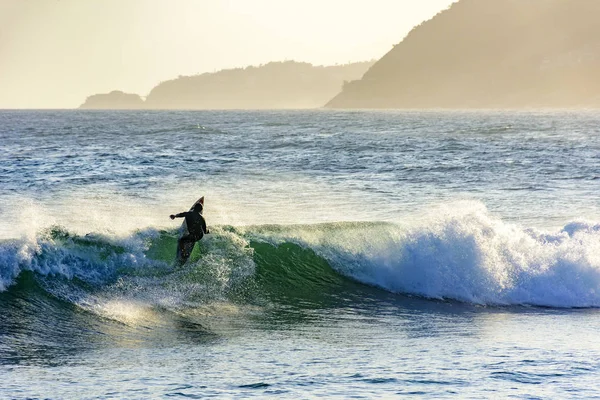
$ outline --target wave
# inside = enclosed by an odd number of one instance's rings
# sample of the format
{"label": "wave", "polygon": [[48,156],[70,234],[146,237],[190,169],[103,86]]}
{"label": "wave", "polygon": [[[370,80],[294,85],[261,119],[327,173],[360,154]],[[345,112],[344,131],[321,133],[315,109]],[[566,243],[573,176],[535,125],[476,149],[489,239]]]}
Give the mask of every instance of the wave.
{"label": "wave", "polygon": [[600,307],[600,223],[573,222],[554,232],[546,232],[505,222],[492,215],[480,203],[463,203],[434,209],[401,223],[334,223],[311,225],[232,227],[217,227],[197,245],[189,263],[183,268],[173,268],[177,232],[148,229],[123,237],[90,234],[82,237],[60,227],[52,227],[41,232],[32,239],[7,240],[0,242],[0,292],[9,292],[28,276],[46,292],[60,299],[109,318],[117,319],[144,314],[145,310],[159,308],[175,311],[214,304],[252,304],[266,300],[316,304],[339,293],[358,292],[367,285],[395,293],[484,305],[527,305],[565,308],[578,307]]}
{"label": "wave", "polygon": [[436,208],[404,224],[376,223],[331,224],[322,226],[294,227],[267,227],[260,238],[275,243],[296,243],[310,249],[327,261],[340,274],[360,282],[393,292],[443,300],[448,299],[482,305],[528,305],[564,308],[600,306],[600,224],[585,222],[571,222],[555,232],[546,232],[505,222],[494,216],[479,202],[464,202]]}
{"label": "wave", "polygon": [[123,237],[111,237],[106,235],[90,234],[83,236],[73,234],[61,227],[54,226],[41,232],[34,238],[4,241],[0,243],[0,289],[5,292],[25,290],[36,295],[40,290],[62,301],[103,317],[126,323],[153,318],[155,309],[176,312],[186,308],[231,301],[247,278],[254,275],[254,264],[247,243],[232,233],[214,228],[215,234],[197,246],[185,268],[176,268],[173,261],[176,247],[177,230],[171,232],[149,229]]}

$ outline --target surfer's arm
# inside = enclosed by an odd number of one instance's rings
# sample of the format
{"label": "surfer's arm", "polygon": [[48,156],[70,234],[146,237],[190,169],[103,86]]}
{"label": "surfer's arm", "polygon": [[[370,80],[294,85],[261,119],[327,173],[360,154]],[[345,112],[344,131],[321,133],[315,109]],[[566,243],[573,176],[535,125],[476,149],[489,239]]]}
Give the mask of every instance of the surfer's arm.
{"label": "surfer's arm", "polygon": [[203,217],[201,220],[201,226],[204,234],[208,234],[210,233],[208,228],[207,228],[205,219]]}
{"label": "surfer's arm", "polygon": [[171,220],[172,219],[185,217],[186,216],[186,212],[182,212],[184,213],[174,214],[176,215],[170,215]]}

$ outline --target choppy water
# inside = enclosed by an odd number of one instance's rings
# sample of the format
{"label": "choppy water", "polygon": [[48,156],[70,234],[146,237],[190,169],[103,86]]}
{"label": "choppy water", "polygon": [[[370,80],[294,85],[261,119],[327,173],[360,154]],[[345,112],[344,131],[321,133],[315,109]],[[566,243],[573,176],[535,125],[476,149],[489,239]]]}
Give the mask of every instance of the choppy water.
{"label": "choppy water", "polygon": [[[290,397],[349,397],[585,398],[600,397],[600,343],[596,337],[600,327],[600,112],[346,112],[326,111],[244,112],[154,112],[0,111],[0,398]],[[178,227],[167,215],[187,209],[201,194],[206,196],[205,216],[212,231],[196,248],[188,265],[173,268]]]}

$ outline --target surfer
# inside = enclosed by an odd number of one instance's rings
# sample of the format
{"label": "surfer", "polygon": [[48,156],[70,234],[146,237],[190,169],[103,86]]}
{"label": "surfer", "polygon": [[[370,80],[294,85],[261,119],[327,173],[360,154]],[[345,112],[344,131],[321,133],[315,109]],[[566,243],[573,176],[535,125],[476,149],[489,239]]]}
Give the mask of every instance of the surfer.
{"label": "surfer", "polygon": [[210,233],[206,225],[206,222],[202,214],[203,209],[204,197],[203,197],[195,203],[189,211],[173,215],[169,215],[171,219],[180,218],[185,218],[182,231],[182,234],[178,241],[177,252],[177,260],[178,264],[182,265],[186,262],[190,255],[196,242],[202,239],[203,236]]}

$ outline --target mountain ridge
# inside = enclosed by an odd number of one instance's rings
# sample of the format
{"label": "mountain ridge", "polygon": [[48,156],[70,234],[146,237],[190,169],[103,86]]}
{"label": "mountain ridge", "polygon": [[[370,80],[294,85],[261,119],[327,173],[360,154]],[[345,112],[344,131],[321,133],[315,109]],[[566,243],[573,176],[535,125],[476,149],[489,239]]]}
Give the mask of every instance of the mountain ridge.
{"label": "mountain ridge", "polygon": [[[79,108],[86,109],[128,108],[135,109],[273,109],[314,108],[321,107],[340,91],[345,81],[358,79],[375,61],[368,61],[330,66],[314,66],[310,63],[292,61],[272,62],[263,65],[221,70],[216,72],[181,77],[161,82],[153,88],[143,101],[139,95],[127,94],[119,91],[89,96]],[[136,100],[133,96],[137,96],[141,103]]]}

